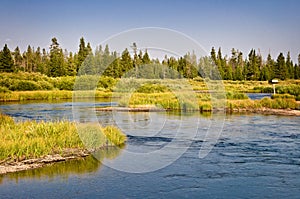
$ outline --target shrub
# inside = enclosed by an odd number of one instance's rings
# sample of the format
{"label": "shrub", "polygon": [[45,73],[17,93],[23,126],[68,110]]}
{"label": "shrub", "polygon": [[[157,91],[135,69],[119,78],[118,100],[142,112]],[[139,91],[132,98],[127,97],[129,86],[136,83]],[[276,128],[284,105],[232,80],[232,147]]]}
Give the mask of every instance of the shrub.
{"label": "shrub", "polygon": [[229,99],[248,99],[248,96],[246,94],[242,93],[237,93],[227,92],[226,94],[226,98]]}
{"label": "shrub", "polygon": [[72,90],[74,89],[75,77],[59,77],[54,80],[54,86],[60,90]]}
{"label": "shrub", "polygon": [[259,104],[263,106],[263,107],[277,109],[289,109],[287,108],[293,109],[297,109],[299,106],[295,100],[296,99],[287,98],[289,99],[284,98],[280,98],[272,99],[268,98],[264,98],[259,101]]}
{"label": "shrub", "polygon": [[278,98],[285,99],[295,99],[295,96],[288,94],[274,94],[270,97],[273,99],[280,99]]}
{"label": "shrub", "polygon": [[0,86],[0,93],[10,93],[11,91],[6,87]]}
{"label": "shrub", "polygon": [[30,80],[17,80],[19,81],[15,81],[14,84],[12,84],[9,88],[10,90],[15,91],[26,91],[41,90],[41,88],[38,84],[38,83],[35,82]]}
{"label": "shrub", "polygon": [[38,83],[40,86],[42,91],[43,90],[53,90],[54,88],[53,84],[49,82],[45,81],[39,81]]}
{"label": "shrub", "polygon": [[107,89],[112,90],[115,85],[116,85],[117,81],[117,80],[111,77],[105,76],[101,76],[98,83],[97,87],[99,88],[103,88]]}
{"label": "shrub", "polygon": [[154,84],[146,83],[144,84],[136,90],[136,92],[143,93],[160,93],[167,92],[169,89],[165,86],[158,84]]}
{"label": "shrub", "polygon": [[98,80],[99,82],[98,76],[92,75],[84,75],[76,77],[75,81],[74,90],[95,90],[97,86]]}

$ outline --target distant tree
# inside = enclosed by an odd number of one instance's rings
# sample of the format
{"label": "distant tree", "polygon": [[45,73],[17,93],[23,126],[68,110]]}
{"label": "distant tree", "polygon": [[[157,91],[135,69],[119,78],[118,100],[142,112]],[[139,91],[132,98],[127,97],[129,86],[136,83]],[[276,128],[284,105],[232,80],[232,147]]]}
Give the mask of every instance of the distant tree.
{"label": "distant tree", "polygon": [[219,47],[218,51],[216,64],[218,68],[221,78],[224,79],[225,77],[225,71],[226,63],[226,59],[223,59],[222,54],[221,47]]}
{"label": "distant tree", "polygon": [[133,61],[133,66],[135,69],[135,77],[138,78],[139,76],[139,68],[140,68],[142,64],[142,60],[143,56],[141,49],[139,52],[139,54],[137,54],[137,44],[134,42],[132,46],[131,46],[134,52]]}
{"label": "distant tree", "polygon": [[294,71],[295,71],[294,74],[294,78],[296,79],[300,79],[300,53],[298,56],[298,64],[295,64]]}
{"label": "distant tree", "polygon": [[125,73],[129,72],[133,67],[133,62],[129,53],[128,49],[126,48],[122,53],[121,58],[119,63],[120,63],[121,70],[121,74],[120,74],[121,76],[125,75]]}
{"label": "distant tree", "polygon": [[151,62],[149,55],[147,51],[147,48],[142,58],[142,63],[145,65],[152,63]]}
{"label": "distant tree", "polygon": [[52,43],[50,47],[50,53],[49,70],[49,76],[56,77],[65,75],[64,58],[63,52],[61,48],[60,49],[59,44],[56,38],[54,38],[56,37],[52,38]]}
{"label": "distant tree", "polygon": [[287,71],[288,75],[287,73],[287,78],[292,79],[294,78],[294,66],[293,61],[292,61],[290,56],[290,52],[287,53],[286,64]]}
{"label": "distant tree", "polygon": [[254,49],[251,49],[251,50],[248,56],[248,62],[246,64],[246,72],[247,80],[259,80],[260,74],[260,55],[256,55],[256,53]]}
{"label": "distant tree", "polygon": [[13,72],[14,62],[12,57],[11,52],[7,46],[7,45],[6,43],[1,53],[0,54],[0,71],[7,72]]}
{"label": "distant tree", "polygon": [[270,52],[267,57],[267,61],[266,62],[265,67],[268,71],[268,74],[265,74],[265,80],[271,80],[275,78],[275,62],[272,58],[270,54]]}
{"label": "distant tree", "polygon": [[44,65],[40,68],[42,68],[42,72],[41,70],[42,73],[47,75],[48,73],[49,75],[49,65],[50,59],[49,61],[49,56],[45,48],[43,48],[42,51],[42,65]]}
{"label": "distant tree", "polygon": [[20,70],[24,71],[23,60],[23,58],[20,51],[19,47],[17,46],[14,51],[13,54],[14,61],[14,65],[16,70]]}
{"label": "distant tree", "polygon": [[237,66],[234,72],[235,80],[242,80],[244,79],[243,72],[244,65],[243,56],[242,52],[239,52],[238,55],[237,62]]}
{"label": "distant tree", "polygon": [[69,76],[75,76],[76,74],[76,66],[73,54],[74,53],[70,52],[68,58],[67,57],[66,70],[66,75]]}
{"label": "distant tree", "polygon": [[283,80],[287,79],[288,77],[288,71],[286,67],[285,57],[284,57],[283,53],[280,53],[277,59],[277,63],[275,65],[275,78],[277,78]]}
{"label": "distant tree", "polygon": [[211,52],[211,58],[214,62],[214,64],[218,64],[216,63],[217,61],[215,48],[214,50],[214,47],[212,47]]}
{"label": "distant tree", "polygon": [[80,38],[79,50],[77,56],[76,64],[77,68],[77,72],[78,71],[81,65],[87,56],[88,54],[88,50],[86,46],[85,45],[85,41],[83,37]]}
{"label": "distant tree", "polygon": [[31,46],[29,45],[28,44],[27,50],[28,51],[24,52],[23,56],[25,63],[25,71],[28,72],[32,72],[33,66],[33,58],[34,60],[33,50]]}
{"label": "distant tree", "polygon": [[194,51],[191,55],[189,52],[185,55],[184,54],[183,61],[183,73],[186,78],[193,78],[197,76],[198,76],[198,70],[196,68],[197,64],[196,57],[194,53]]}

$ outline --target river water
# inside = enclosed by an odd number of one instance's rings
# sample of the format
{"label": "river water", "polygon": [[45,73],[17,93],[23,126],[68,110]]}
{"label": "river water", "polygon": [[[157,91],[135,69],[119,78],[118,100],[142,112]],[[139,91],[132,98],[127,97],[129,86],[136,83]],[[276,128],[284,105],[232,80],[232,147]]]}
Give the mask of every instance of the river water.
{"label": "river water", "polygon": [[[96,160],[93,156],[81,160],[59,163],[39,169],[9,174],[0,177],[0,198],[159,198],[290,198],[300,198],[300,117],[251,114],[233,115],[200,115],[196,113],[161,112],[145,113],[119,113],[97,112],[98,121],[105,125],[113,123],[118,125],[128,136],[128,142],[124,149],[108,149],[95,153]],[[64,119],[73,120],[72,105],[83,111],[93,107],[93,103],[85,102],[59,102],[46,102],[18,104],[8,103],[0,105],[1,112],[11,115],[17,120],[51,120]],[[205,157],[199,159],[199,152],[206,142],[205,135],[214,122],[221,124],[222,129],[221,134],[217,136],[212,149]],[[128,152],[138,154],[149,154],[154,151],[160,151],[172,143],[174,148],[173,153],[168,151],[155,160],[147,160],[136,162],[131,159],[124,159]],[[184,152],[177,158],[173,159],[172,155],[176,153],[178,148],[186,148]],[[99,101],[95,106],[107,106],[111,102]],[[175,135],[177,130],[181,136],[174,145]],[[159,163],[170,160],[169,164],[159,168]],[[146,168],[145,172],[140,172],[139,167]],[[90,119],[87,113],[86,122]],[[190,133],[196,129],[196,134]]]}

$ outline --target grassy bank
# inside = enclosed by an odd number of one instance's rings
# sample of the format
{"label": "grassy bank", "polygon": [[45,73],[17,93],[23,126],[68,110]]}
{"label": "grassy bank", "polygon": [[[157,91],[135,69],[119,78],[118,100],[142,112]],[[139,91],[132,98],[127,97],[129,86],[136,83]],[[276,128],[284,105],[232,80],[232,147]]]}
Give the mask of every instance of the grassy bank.
{"label": "grassy bank", "polygon": [[[74,92],[72,91],[61,90],[45,91],[41,90],[43,91],[24,91],[4,92],[0,93],[0,102],[16,101],[37,100],[47,100],[52,101],[50,100],[67,99],[72,99],[73,97]],[[112,92],[98,91],[77,91],[75,94],[76,98],[87,98],[91,97],[102,98],[109,98],[112,96]]]}
{"label": "grassy bank", "polygon": [[[27,159],[40,157],[51,154],[63,154],[65,150],[74,148],[83,150],[87,147],[83,143],[77,129],[81,127],[81,124],[76,125],[75,123],[66,121],[48,122],[37,122],[33,121],[15,122],[11,117],[1,114],[0,115],[0,161],[6,160],[8,159],[17,161]],[[124,144],[126,141],[126,137],[118,128],[108,126],[100,129],[98,128],[97,132],[102,132],[102,140],[97,140],[95,141],[103,144],[100,147],[106,146],[106,144],[118,146]],[[94,125],[90,125],[84,124],[84,131],[80,132],[87,135],[90,128],[95,128]]]}

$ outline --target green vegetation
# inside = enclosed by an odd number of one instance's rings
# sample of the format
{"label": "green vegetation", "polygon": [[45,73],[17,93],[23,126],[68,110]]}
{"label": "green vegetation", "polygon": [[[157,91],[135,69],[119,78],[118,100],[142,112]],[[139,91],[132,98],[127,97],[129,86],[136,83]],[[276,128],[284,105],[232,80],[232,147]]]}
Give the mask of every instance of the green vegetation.
{"label": "green vegetation", "polygon": [[[8,158],[18,160],[39,157],[50,154],[59,154],[64,153],[64,150],[72,148],[81,149],[86,148],[80,138],[76,127],[81,128],[83,125],[85,131],[79,133],[86,133],[95,127],[89,124],[76,124],[72,122],[63,121],[51,122],[38,122],[34,121],[16,122],[10,117],[2,114],[0,114],[0,136],[1,140],[0,147],[0,160],[4,160]],[[103,144],[98,146],[99,149],[107,144],[106,138],[112,145],[116,146],[123,145],[126,141],[126,136],[118,129],[110,126],[102,128],[97,125],[97,132],[102,132],[101,140],[96,140],[96,138],[92,137],[93,141],[101,143]]]}
{"label": "green vegetation", "polygon": [[295,101],[295,99],[290,98],[286,99],[282,98],[278,98],[272,99],[268,98],[264,98],[260,100],[228,100],[227,103],[227,107],[229,110],[238,109],[243,109],[252,110],[264,108],[279,109],[293,109],[298,110],[300,109],[300,105]]}
{"label": "green vegetation", "polygon": [[170,78],[168,79],[186,78],[191,79],[203,76],[208,66],[216,66],[220,74],[218,79],[239,81],[243,80],[260,81],[270,80],[276,78],[283,80],[290,79],[300,79],[300,53],[298,57],[298,63],[294,65],[289,52],[285,55],[280,52],[276,59],[272,59],[270,53],[265,60],[255,49],[251,49],[246,58],[242,52],[233,48],[230,56],[223,55],[220,47],[217,53],[214,47],[211,50],[210,56],[200,57],[193,53],[188,52],[184,55],[178,58],[166,56],[164,60],[151,59],[146,49],[142,51],[138,47],[136,43],[133,43],[132,47],[134,51],[132,56],[127,48],[121,52],[111,52],[106,44],[105,48],[99,46],[93,51],[90,43],[86,43],[84,38],[80,38],[78,52],[74,52],[63,51],[55,37],[51,39],[50,52],[45,51],[49,47],[41,49],[40,47],[35,48],[29,45],[25,52],[21,53],[18,46],[12,53],[6,44],[0,52],[0,72],[15,72],[19,71],[30,72],[37,72],[52,77],[83,75],[103,75],[115,78],[126,77],[130,77],[154,79],[161,79]]}
{"label": "green vegetation", "polygon": [[[205,79],[198,77],[194,79],[158,79],[114,78],[105,76],[83,75],[76,78],[71,76],[61,77],[50,77],[37,73],[16,72],[18,73],[0,73],[0,101],[46,100],[69,99],[73,97],[80,98],[87,98],[95,96],[97,98],[109,98],[114,97],[118,101],[120,106],[138,107],[146,105],[151,105],[163,108],[169,110],[193,110],[210,111],[212,107],[211,103],[212,97],[208,90],[207,84],[214,84],[213,80]],[[223,82],[226,92],[226,99],[230,102],[228,107],[234,107],[233,103],[237,103],[237,106],[245,106],[248,98],[245,93],[250,92],[254,92],[258,93],[263,92],[273,92],[273,89],[267,81],[240,81],[224,80]],[[288,80],[284,81],[280,81],[276,88],[277,94],[273,96],[273,99],[277,98],[292,99],[300,100],[300,80]],[[247,100],[244,102],[234,102],[234,100]],[[286,107],[281,105],[275,105],[272,107]],[[78,85],[74,88],[75,81]],[[252,103],[247,103],[251,107]],[[289,107],[296,107],[292,105]]]}

